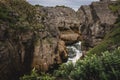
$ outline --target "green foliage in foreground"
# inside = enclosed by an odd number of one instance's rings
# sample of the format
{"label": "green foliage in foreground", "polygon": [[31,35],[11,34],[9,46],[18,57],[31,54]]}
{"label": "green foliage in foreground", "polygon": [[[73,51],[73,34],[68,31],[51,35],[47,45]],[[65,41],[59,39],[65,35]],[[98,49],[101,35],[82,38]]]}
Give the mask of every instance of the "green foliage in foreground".
{"label": "green foliage in foreground", "polygon": [[103,53],[102,52],[102,56],[98,56],[94,55],[85,57],[83,60],[79,60],[75,65],[70,64],[72,63],[68,64],[64,64],[58,69],[60,70],[56,70],[54,73],[55,76],[58,77],[65,79],[67,78],[67,80],[119,80],[120,78],[120,48],[113,51],[114,52],[109,52],[107,51]]}
{"label": "green foliage in foreground", "polygon": [[33,69],[30,75],[25,75],[19,79],[22,80],[55,80],[55,77],[56,79],[67,80],[119,80],[120,78],[120,46],[119,48],[114,50],[113,52],[109,52],[107,51],[103,53],[102,52],[102,56],[93,55],[89,56],[87,56],[82,60],[78,60],[76,64],[69,63],[67,64],[62,64],[59,68],[58,70],[55,70],[53,75],[56,76],[54,77],[48,74],[43,73],[39,74],[37,72],[35,69]]}
{"label": "green foliage in foreground", "polygon": [[30,75],[25,75],[19,79],[22,80],[53,80],[56,79],[49,74],[41,73],[41,75],[37,73],[38,72],[34,69],[33,69]]}
{"label": "green foliage in foreground", "polygon": [[113,12],[117,12],[120,8],[120,0],[117,0],[117,3],[115,4],[109,5],[109,7]]}

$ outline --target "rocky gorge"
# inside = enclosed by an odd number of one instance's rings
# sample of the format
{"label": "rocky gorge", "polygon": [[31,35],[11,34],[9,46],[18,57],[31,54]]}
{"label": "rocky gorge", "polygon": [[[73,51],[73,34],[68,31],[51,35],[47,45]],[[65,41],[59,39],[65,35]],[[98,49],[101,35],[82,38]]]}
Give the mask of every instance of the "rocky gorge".
{"label": "rocky gorge", "polygon": [[[108,32],[115,28],[114,24],[116,20],[120,14],[119,12],[115,13],[110,10],[109,5],[117,3],[113,1],[105,2],[104,1],[94,2],[89,5],[82,6],[76,11],[68,7],[62,6],[51,7],[47,7],[39,6],[40,5],[33,6],[24,0],[19,1],[9,0],[0,1],[0,8],[1,12],[0,17],[0,80],[17,80],[19,76],[23,75],[24,73],[28,73],[32,68],[36,68],[39,71],[48,71],[51,69],[55,68],[55,66],[62,64],[62,63],[67,61],[69,52],[68,54],[67,46],[72,45],[77,42],[82,41],[82,48],[83,54],[83,58],[86,53],[86,52],[100,43]],[[114,48],[120,45],[120,44],[115,45],[117,46],[111,47]],[[26,11],[22,10],[25,9]],[[22,5],[24,6],[19,6]],[[28,11],[27,13],[25,12]]]}

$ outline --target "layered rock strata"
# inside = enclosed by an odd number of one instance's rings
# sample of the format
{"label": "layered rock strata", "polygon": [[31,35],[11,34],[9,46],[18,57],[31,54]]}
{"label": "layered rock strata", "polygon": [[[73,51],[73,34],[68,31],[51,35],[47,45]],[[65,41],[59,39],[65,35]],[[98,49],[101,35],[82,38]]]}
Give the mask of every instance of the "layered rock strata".
{"label": "layered rock strata", "polygon": [[109,8],[110,4],[115,3],[113,2],[102,1],[100,2],[93,2],[91,5],[87,6],[81,6],[77,12],[79,20],[81,25],[80,26],[80,30],[82,34],[83,38],[83,51],[87,51],[91,48],[92,48],[101,42],[106,34],[112,29],[114,28],[114,24],[116,20],[118,15],[115,15]]}
{"label": "layered rock strata", "polygon": [[[34,29],[24,29],[23,27],[19,29],[15,29],[10,26],[11,24],[7,22],[0,19],[0,80],[13,80],[17,79],[24,73],[29,72],[34,66],[37,70],[42,71],[47,71],[55,66],[67,61],[68,56],[68,52],[66,48],[67,45],[71,45],[77,42],[82,40],[82,49],[83,51],[87,51],[91,48],[92,48],[101,42],[107,32],[114,28],[114,24],[116,20],[117,16],[109,9],[109,5],[114,2],[106,2],[103,1],[99,2],[93,2],[91,5],[87,6],[81,6],[77,12],[70,8],[62,6],[52,7],[39,7],[39,6],[35,8],[35,14],[31,15],[35,17],[32,20],[23,22],[23,23],[19,22],[19,21],[13,25],[18,25],[18,23],[27,26],[25,25],[31,26],[35,26]],[[10,11],[9,15],[13,18],[21,17],[20,14],[14,11]],[[42,26],[40,25],[43,24],[43,28],[37,28]],[[23,17],[25,16],[24,14]],[[36,28],[37,25],[38,27]]]}

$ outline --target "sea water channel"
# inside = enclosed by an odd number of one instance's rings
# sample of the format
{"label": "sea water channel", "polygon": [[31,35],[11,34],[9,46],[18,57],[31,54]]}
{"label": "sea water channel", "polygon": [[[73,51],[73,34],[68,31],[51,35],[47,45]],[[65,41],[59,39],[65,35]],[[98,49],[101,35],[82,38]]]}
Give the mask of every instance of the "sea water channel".
{"label": "sea water channel", "polygon": [[69,57],[67,63],[72,62],[73,64],[76,63],[77,60],[80,59],[81,55],[82,56],[81,46],[81,42],[80,41],[70,46],[67,46],[68,52],[69,52],[68,57]]}

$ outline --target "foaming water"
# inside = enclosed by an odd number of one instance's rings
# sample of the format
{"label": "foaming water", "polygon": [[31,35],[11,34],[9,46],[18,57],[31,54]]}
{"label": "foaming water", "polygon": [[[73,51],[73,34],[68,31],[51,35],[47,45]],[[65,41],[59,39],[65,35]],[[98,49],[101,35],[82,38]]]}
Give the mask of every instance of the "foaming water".
{"label": "foaming water", "polygon": [[68,51],[69,53],[69,57],[67,63],[72,62],[72,63],[76,63],[77,60],[80,59],[81,55],[82,56],[81,46],[81,42],[80,41],[70,46],[67,46]]}

